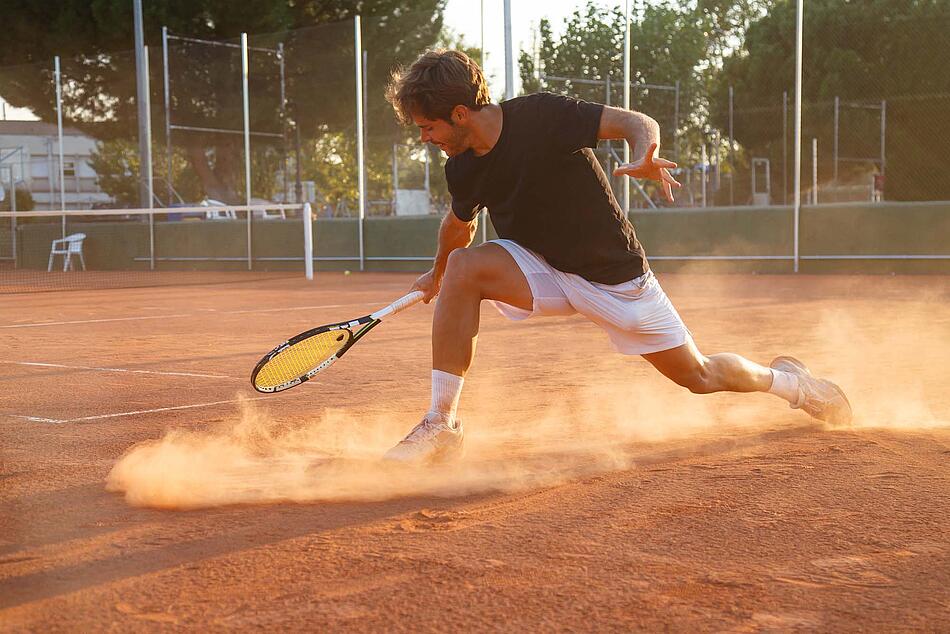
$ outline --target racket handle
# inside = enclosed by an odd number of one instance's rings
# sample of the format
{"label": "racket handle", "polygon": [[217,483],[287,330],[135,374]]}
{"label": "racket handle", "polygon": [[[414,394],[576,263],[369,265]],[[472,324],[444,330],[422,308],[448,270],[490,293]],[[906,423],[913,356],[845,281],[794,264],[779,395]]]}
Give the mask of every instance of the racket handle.
{"label": "racket handle", "polygon": [[370,316],[373,319],[381,319],[388,316],[393,315],[406,309],[418,303],[423,299],[424,295],[423,291],[413,291],[402,297],[386,307],[377,311]]}

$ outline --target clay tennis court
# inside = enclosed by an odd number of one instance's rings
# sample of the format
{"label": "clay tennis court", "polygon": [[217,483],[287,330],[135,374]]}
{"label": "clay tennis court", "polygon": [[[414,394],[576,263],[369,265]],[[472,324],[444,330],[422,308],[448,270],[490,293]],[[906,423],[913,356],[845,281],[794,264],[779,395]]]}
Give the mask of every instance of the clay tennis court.
{"label": "clay tennis court", "polygon": [[275,630],[399,630],[940,631],[950,629],[950,284],[948,276],[781,276],[664,274],[661,281],[705,352],[735,351],[766,364],[775,354],[792,353],[845,387],[855,408],[854,428],[827,430],[768,394],[695,396],[667,382],[640,359],[615,355],[599,329],[577,317],[509,323],[486,304],[475,362],[459,409],[470,439],[463,463],[429,470],[385,467],[374,459],[416,423],[428,403],[431,307],[420,305],[382,324],[329,371],[298,388],[269,397],[253,392],[246,377],[259,357],[281,340],[309,327],[371,312],[406,292],[414,274],[320,274],[309,284],[300,276],[209,284],[7,295],[0,306],[0,453],[0,629],[7,631],[173,630],[178,626]]}

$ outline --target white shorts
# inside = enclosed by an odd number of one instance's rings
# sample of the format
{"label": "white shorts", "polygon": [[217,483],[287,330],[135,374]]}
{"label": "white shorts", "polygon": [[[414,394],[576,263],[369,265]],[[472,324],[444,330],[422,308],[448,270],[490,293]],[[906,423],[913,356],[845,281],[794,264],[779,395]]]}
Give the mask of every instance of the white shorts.
{"label": "white shorts", "polygon": [[503,315],[512,320],[522,320],[532,316],[566,316],[578,313],[586,317],[606,331],[614,348],[623,354],[642,355],[675,348],[687,342],[691,335],[652,272],[618,285],[607,285],[589,281],[575,274],[565,273],[554,268],[539,255],[510,240],[501,239],[492,241],[506,249],[514,259],[527,279],[533,298],[533,310],[529,311],[497,301],[491,301]]}

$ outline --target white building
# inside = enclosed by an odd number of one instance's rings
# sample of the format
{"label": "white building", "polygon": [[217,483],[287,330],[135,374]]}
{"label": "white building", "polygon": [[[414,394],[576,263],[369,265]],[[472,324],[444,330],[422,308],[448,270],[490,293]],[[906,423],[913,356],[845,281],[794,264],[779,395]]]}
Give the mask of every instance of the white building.
{"label": "white building", "polygon": [[[0,181],[8,190],[11,174],[21,188],[25,187],[31,193],[37,210],[60,209],[62,204],[59,177],[59,145],[56,125],[35,121],[0,121]],[[88,209],[95,205],[111,204],[112,198],[99,188],[97,176],[90,164],[90,157],[96,146],[96,140],[73,128],[66,127],[63,131],[63,167],[66,209]]]}

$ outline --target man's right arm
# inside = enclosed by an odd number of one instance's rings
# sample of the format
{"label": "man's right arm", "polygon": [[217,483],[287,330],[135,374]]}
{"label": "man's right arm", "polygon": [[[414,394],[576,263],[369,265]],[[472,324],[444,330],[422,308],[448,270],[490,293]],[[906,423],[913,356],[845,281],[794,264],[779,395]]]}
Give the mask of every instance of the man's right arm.
{"label": "man's right arm", "polygon": [[417,279],[412,288],[414,290],[422,290],[425,294],[423,301],[427,303],[438,294],[449,255],[455,249],[467,247],[472,241],[476,232],[478,215],[476,214],[470,222],[464,222],[450,209],[443,219],[439,229],[437,253],[431,270]]}

